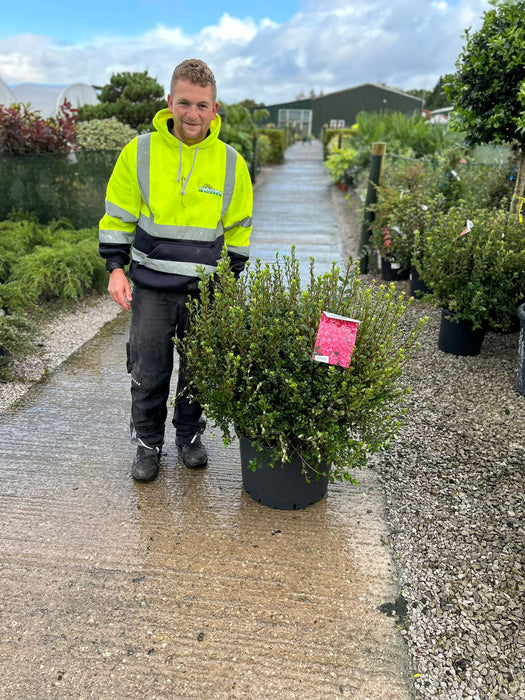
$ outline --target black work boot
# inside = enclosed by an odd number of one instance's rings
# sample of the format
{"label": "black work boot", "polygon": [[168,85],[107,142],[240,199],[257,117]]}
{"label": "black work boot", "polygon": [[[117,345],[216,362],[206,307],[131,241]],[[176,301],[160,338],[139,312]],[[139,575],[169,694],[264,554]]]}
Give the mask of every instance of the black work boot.
{"label": "black work boot", "polygon": [[135,480],[145,482],[154,480],[157,476],[159,471],[161,448],[157,447],[150,448],[139,445],[137,448],[137,452],[132,465],[132,475]]}
{"label": "black work boot", "polygon": [[178,440],[175,442],[178,448],[183,462],[185,466],[191,469],[195,469],[204,467],[207,465],[208,457],[206,449],[202,443],[199,433],[191,441],[180,444]]}

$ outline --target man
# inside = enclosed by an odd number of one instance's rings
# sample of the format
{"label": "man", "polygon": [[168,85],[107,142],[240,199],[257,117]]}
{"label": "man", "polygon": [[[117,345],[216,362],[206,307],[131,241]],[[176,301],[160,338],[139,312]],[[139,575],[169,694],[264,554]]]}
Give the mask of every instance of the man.
{"label": "man", "polygon": [[[151,481],[157,477],[164,436],[170,382],[174,359],[173,337],[182,338],[188,327],[188,297],[198,295],[199,270],[203,268],[207,275],[213,275],[225,243],[234,274],[241,274],[249,255],[253,192],[247,165],[236,151],[218,139],[220,128],[215,78],[206,63],[191,58],[178,65],[173,72],[167,109],[160,110],[153,119],[155,132],[139,136],[123,148],[108,184],[105,215],[100,222],[99,249],[110,275],[108,290],[113,300],[131,312],[127,370],[131,373],[131,441],[138,446],[132,466],[132,476],[139,481]],[[204,467],[207,462],[207,453],[200,438],[203,423],[201,406],[186,395],[187,379],[183,357],[179,357],[179,370],[173,424],[176,430],[176,444],[187,468]],[[129,276],[133,284],[133,292],[124,271],[131,259]]]}

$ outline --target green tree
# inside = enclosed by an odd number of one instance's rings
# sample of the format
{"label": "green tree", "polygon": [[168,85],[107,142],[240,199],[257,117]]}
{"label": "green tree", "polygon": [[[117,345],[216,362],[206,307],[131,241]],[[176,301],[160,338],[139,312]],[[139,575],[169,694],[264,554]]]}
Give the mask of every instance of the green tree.
{"label": "green tree", "polygon": [[248,98],[238,103],[239,105],[248,109],[252,111],[258,109],[263,109],[265,106],[265,104],[261,102],[257,102],[251,98]]}
{"label": "green tree", "polygon": [[452,106],[444,91],[445,78],[441,76],[431,92],[425,93],[425,107],[430,110],[434,110]]}
{"label": "green tree", "polygon": [[240,104],[228,105],[221,102],[219,111],[222,119],[221,133],[220,138],[234,148],[250,163],[253,157],[253,142],[255,131],[254,123],[251,115],[250,110]]}
{"label": "green tree", "polygon": [[96,105],[83,105],[79,111],[79,121],[86,121],[97,119],[106,119],[114,117],[140,132],[152,130],[151,122],[156,112],[167,106],[163,88],[146,70],[142,72],[131,72],[116,73],[112,75],[109,83],[102,88],[99,97],[100,103]]}
{"label": "green tree", "polygon": [[484,20],[482,28],[473,34],[467,29],[465,35],[466,43],[456,63],[456,72],[446,77],[445,92],[455,106],[450,121],[451,127],[465,132],[467,142],[472,145],[494,142],[506,142],[512,144],[518,152],[516,184],[510,210],[512,218],[517,216],[525,196],[525,24],[523,20],[525,13],[525,0],[513,2],[495,2],[495,9],[484,13]]}

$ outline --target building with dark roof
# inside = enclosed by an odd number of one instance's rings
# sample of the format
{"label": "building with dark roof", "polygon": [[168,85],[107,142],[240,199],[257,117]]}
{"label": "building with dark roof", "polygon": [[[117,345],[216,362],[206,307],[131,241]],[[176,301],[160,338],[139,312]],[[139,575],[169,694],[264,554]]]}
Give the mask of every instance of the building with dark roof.
{"label": "building with dark roof", "polygon": [[326,95],[266,106],[270,114],[268,121],[279,128],[292,127],[303,135],[320,136],[324,127],[331,128],[342,128],[354,125],[358,112],[399,112],[409,116],[421,114],[423,107],[422,99],[391,88],[371,83],[367,83]]}

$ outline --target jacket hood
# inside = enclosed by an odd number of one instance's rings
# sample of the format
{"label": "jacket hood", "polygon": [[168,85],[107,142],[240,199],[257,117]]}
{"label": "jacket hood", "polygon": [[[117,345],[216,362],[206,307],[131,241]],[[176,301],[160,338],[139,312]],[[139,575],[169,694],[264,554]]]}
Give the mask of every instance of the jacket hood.
{"label": "jacket hood", "polygon": [[219,114],[216,114],[211,123],[208,136],[202,141],[191,146],[187,145],[172,134],[168,127],[168,122],[173,118],[170,109],[166,108],[156,113],[153,119],[153,126],[170,145],[179,144],[182,148],[191,149],[196,148],[200,149],[205,148],[214,143],[218,138],[221,126],[221,120]]}

